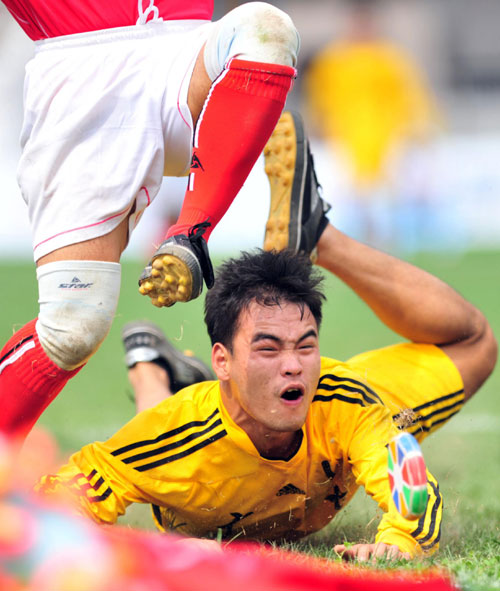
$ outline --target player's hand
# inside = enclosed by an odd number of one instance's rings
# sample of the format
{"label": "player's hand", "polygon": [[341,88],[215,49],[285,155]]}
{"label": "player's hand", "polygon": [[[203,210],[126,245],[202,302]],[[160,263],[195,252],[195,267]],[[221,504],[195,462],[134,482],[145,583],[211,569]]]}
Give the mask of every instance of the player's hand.
{"label": "player's hand", "polygon": [[217,541],[213,540],[196,538],[192,537],[182,537],[177,540],[177,544],[181,545],[188,549],[205,551],[213,553],[222,553],[223,551],[221,545]]}
{"label": "player's hand", "polygon": [[378,558],[385,558],[389,560],[405,559],[410,561],[411,557],[409,553],[401,551],[398,546],[381,543],[375,544],[355,544],[350,546],[346,546],[342,544],[334,546],[334,551],[340,555],[345,560],[357,560],[361,562],[369,561],[369,559],[374,560]]}

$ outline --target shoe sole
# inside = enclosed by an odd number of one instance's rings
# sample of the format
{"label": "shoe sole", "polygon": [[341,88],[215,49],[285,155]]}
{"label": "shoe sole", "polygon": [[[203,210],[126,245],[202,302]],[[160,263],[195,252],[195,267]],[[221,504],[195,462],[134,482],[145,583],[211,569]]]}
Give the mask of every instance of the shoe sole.
{"label": "shoe sole", "polygon": [[[131,351],[140,349],[144,350],[143,354],[139,356],[140,361],[151,361],[157,358],[157,355],[152,355],[153,350],[154,352],[161,354],[157,348],[146,345],[128,350],[125,346],[126,340],[135,335],[141,333],[149,333],[156,337],[159,341],[163,342],[165,341],[165,337],[162,331],[155,325],[146,321],[141,322],[134,322],[126,325],[122,328],[121,337],[125,350],[125,363],[128,368],[137,363],[137,355],[131,355]],[[131,361],[133,358],[133,364]]]}
{"label": "shoe sole", "polygon": [[177,371],[175,366],[179,364],[184,364],[196,370],[208,381],[214,379],[213,375],[207,368],[204,363],[200,360],[190,351],[181,352],[174,347],[156,325],[148,322],[141,322],[125,326],[122,330],[122,342],[135,334],[147,332],[154,335],[161,344],[156,350],[159,355],[164,358],[166,363],[170,366],[175,378],[178,379]]}
{"label": "shoe sole", "polygon": [[388,473],[391,495],[398,512],[406,519],[416,520],[425,513],[428,499],[426,465],[420,447],[416,439],[410,433],[401,433],[388,444]]}
{"label": "shoe sole", "polygon": [[161,254],[153,257],[152,261],[150,275],[148,276],[149,267],[146,268],[146,277],[140,279],[139,292],[143,295],[147,295],[151,298],[152,304],[158,307],[169,307],[178,302],[187,302],[193,298],[193,280],[192,274],[187,264],[176,256],[171,254]]}
{"label": "shoe sole", "polygon": [[269,181],[271,192],[270,209],[266,227],[264,242],[264,251],[275,250],[279,251],[288,248],[298,252],[301,239],[301,224],[304,187],[306,178],[307,144],[301,120],[292,113],[284,112],[264,149],[265,169]]}

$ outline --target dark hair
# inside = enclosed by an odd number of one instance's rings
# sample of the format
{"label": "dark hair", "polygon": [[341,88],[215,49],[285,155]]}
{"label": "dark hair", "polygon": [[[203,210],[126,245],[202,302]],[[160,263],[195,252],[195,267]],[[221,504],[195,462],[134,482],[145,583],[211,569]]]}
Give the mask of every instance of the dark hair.
{"label": "dark hair", "polygon": [[261,305],[270,306],[278,305],[282,302],[297,303],[303,311],[307,306],[315,319],[319,328],[322,317],[322,301],[326,298],[319,287],[324,278],[319,271],[314,268],[308,256],[302,253],[296,254],[289,250],[268,252],[260,250],[252,253],[244,252],[237,258],[229,259],[219,267],[214,286],[208,293],[205,300],[205,321],[212,345],[219,341],[230,350],[241,312],[254,301]]}

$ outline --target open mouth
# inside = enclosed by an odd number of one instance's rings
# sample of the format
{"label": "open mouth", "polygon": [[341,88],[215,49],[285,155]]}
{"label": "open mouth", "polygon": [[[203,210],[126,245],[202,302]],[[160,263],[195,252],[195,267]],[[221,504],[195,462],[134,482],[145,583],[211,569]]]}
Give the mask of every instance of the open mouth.
{"label": "open mouth", "polygon": [[281,396],[282,399],[286,401],[293,402],[299,400],[303,397],[303,391],[297,388],[290,388],[283,392]]}

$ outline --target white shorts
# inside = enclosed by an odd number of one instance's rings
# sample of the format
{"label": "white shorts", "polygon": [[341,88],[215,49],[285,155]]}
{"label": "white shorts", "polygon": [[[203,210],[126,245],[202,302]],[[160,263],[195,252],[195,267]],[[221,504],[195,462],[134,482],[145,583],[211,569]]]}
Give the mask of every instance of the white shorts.
{"label": "white shorts", "polygon": [[67,36],[37,42],[35,57],[27,64],[25,86],[25,116],[21,136],[22,154],[18,170],[18,181],[29,210],[35,260],[59,248],[107,234],[130,214],[129,228],[133,229],[145,208],[150,204],[160,187],[163,175],[182,176],[189,171],[192,145],[193,123],[187,104],[187,94],[194,63],[211,26],[203,21],[168,21]]}

